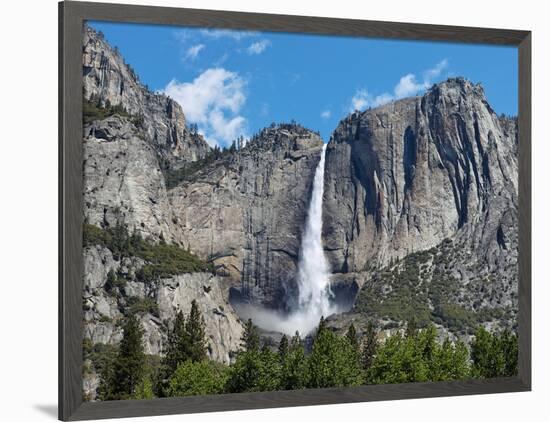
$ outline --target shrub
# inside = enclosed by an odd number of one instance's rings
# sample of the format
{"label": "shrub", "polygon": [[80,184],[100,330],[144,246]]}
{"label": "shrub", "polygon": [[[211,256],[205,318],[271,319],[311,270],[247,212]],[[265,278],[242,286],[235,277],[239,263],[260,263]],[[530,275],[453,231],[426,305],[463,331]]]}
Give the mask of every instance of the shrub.
{"label": "shrub", "polygon": [[142,298],[137,297],[133,296],[128,298],[127,309],[128,309],[127,313],[130,315],[135,314],[139,314],[150,313],[158,316],[158,305],[154,299],[148,297]]}
{"label": "shrub", "polygon": [[[133,256],[141,258],[148,262],[136,272],[137,279],[143,283],[157,278],[161,278],[183,273],[200,272],[214,272],[213,265],[201,259],[192,253],[176,245],[162,242],[156,244],[143,240],[136,231],[131,236],[124,225],[118,223],[115,227],[103,229],[94,225],[84,224],[83,229],[84,246],[100,245],[107,248],[113,253],[113,257],[118,260],[127,257]],[[126,281],[119,275],[116,279],[113,274],[108,287],[123,287]]]}
{"label": "shrub", "polygon": [[84,124],[88,124],[94,121],[98,120],[102,120],[115,114],[124,117],[129,118],[133,118],[133,116],[127,112],[123,106],[119,105],[113,106],[107,103],[104,107],[97,103],[88,100],[84,100],[83,105],[83,120]]}
{"label": "shrub", "polygon": [[221,364],[216,364],[215,362],[204,360],[196,362],[189,360],[179,365],[170,379],[168,390],[168,395],[172,397],[181,396],[204,395],[222,393],[227,379],[228,368]]}

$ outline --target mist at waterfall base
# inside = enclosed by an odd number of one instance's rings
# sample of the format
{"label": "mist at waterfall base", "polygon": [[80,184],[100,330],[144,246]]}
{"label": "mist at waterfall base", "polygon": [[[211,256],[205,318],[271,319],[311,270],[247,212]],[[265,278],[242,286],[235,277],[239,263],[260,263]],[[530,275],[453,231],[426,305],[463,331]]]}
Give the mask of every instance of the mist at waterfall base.
{"label": "mist at waterfall base", "polygon": [[302,335],[307,335],[318,326],[321,316],[327,317],[338,311],[337,306],[331,303],[333,296],[330,286],[330,274],[327,261],[324,255],[322,240],[322,206],[324,187],[324,176],[326,143],[322,149],[320,160],[315,172],[311,198],[301,244],[297,278],[299,295],[297,305],[294,310],[287,314],[279,313],[271,310],[245,305],[239,306],[239,314],[245,318],[251,318],[256,325],[266,330],[281,332],[292,336],[297,331]]}

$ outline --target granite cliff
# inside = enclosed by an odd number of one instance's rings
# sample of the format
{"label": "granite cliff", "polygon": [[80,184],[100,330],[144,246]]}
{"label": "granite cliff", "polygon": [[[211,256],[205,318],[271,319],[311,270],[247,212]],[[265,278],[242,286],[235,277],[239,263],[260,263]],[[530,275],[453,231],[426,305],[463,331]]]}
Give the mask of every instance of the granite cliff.
{"label": "granite cliff", "polygon": [[[199,133],[190,129],[180,105],[165,95],[152,92],[143,84],[121,55],[91,28],[85,27],[83,54],[84,106],[84,213],[86,229],[92,234],[85,244],[84,260],[85,276],[85,338],[92,344],[116,345],[121,339],[120,321],[127,312],[138,312],[145,331],[146,352],[162,356],[166,332],[177,311],[188,312],[192,300],[196,300],[205,318],[210,358],[228,363],[239,346],[243,327],[234,306],[243,302],[284,313],[295,308],[300,241],[323,143],[318,134],[295,123],[270,125],[241,146],[221,151],[210,147]],[[353,319],[361,332],[362,323],[373,319],[381,328],[399,328],[411,316],[438,324],[439,329],[466,336],[476,324],[513,327],[517,310],[517,220],[518,216],[517,153],[517,120],[494,114],[481,87],[458,77],[433,86],[422,96],[399,100],[374,109],[352,113],[340,122],[327,146],[324,179],[323,216],[323,243],[332,273],[332,288],[343,312],[330,318],[329,324],[338,329]],[[126,232],[124,239],[156,253],[140,254],[138,248],[127,247],[122,255],[112,238],[122,226]],[[193,263],[193,267],[180,266],[181,262],[158,263],[168,247],[169,253]],[[87,389],[93,398],[93,372],[86,380]]]}
{"label": "granite cliff", "polygon": [[[458,289],[450,300],[452,304],[468,311],[500,307],[517,308],[517,227],[518,205],[517,165],[517,127],[515,119],[496,115],[488,103],[481,86],[460,78],[454,78],[434,86],[422,96],[400,100],[371,110],[353,113],[339,123],[328,146],[326,170],[324,236],[326,252],[336,279],[351,283],[372,293],[359,298],[383,302],[394,297],[405,277],[399,276],[408,256],[417,252],[430,250],[438,256],[444,255],[446,263],[438,272],[450,289]],[[434,262],[426,256],[424,273],[411,276],[409,291],[422,292],[426,295],[423,305],[431,312],[440,304],[429,298]],[[393,271],[398,272],[396,277],[382,277]],[[410,286],[421,283],[422,288],[414,289]],[[399,321],[398,313],[392,316]]]}

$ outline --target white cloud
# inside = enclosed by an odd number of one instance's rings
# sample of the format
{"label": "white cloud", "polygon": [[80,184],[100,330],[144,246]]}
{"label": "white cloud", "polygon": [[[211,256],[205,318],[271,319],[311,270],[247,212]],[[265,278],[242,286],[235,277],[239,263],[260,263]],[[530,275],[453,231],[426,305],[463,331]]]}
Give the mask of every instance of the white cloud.
{"label": "white cloud", "polygon": [[174,79],[164,89],[165,93],[176,100],[182,107],[189,122],[197,123],[201,131],[211,144],[227,145],[238,136],[245,133],[246,125],[246,119],[239,114],[246,100],[245,90],[245,82],[237,73],[228,71],[223,68],[209,68],[191,82],[179,82]]}
{"label": "white cloud", "polygon": [[424,79],[427,81],[431,81],[436,78],[440,76],[443,71],[447,68],[449,63],[447,59],[444,59],[435,65],[433,68],[428,70],[424,72]]}
{"label": "white cloud", "polygon": [[418,83],[414,74],[408,74],[402,77],[401,76],[399,83],[395,86],[394,90],[395,98],[398,99],[414,95],[419,91],[423,89],[427,88],[426,83]]}
{"label": "white cloud", "polygon": [[363,110],[367,107],[377,107],[388,103],[392,101],[410,96],[416,95],[420,92],[429,88],[433,83],[435,79],[439,77],[448,66],[448,60],[444,59],[431,68],[423,72],[423,79],[420,83],[414,74],[410,73],[401,77],[399,81],[395,86],[392,94],[386,92],[374,97],[367,92],[366,88],[358,89],[350,101],[349,111]]}
{"label": "white cloud", "polygon": [[371,97],[366,89],[359,89],[352,98],[351,101],[350,111],[361,110],[365,109],[370,103],[371,101],[370,99]]}
{"label": "white cloud", "polygon": [[226,29],[204,29],[200,31],[203,36],[216,39],[223,38],[228,38],[239,41],[242,39],[252,37],[258,36],[259,34],[258,32],[250,31],[228,30]]}
{"label": "white cloud", "polygon": [[247,49],[248,54],[252,55],[256,55],[260,54],[266,50],[271,44],[270,40],[264,39],[263,40],[256,42],[252,43]]}
{"label": "white cloud", "polygon": [[402,77],[399,82],[395,87],[394,92],[396,99],[404,98],[405,97],[415,95],[419,92],[424,90],[430,87],[435,79],[439,77],[448,65],[448,60],[444,59],[438,63],[432,68],[423,72],[423,82],[418,82],[415,75],[411,74],[408,74]]}
{"label": "white cloud", "polygon": [[331,111],[329,110],[323,110],[320,115],[321,117],[321,118],[325,119],[329,119],[331,116]]}
{"label": "white cloud", "polygon": [[384,93],[375,97],[371,105],[375,107],[380,106],[386,104],[390,102],[394,99],[392,95],[388,93]]}
{"label": "white cloud", "polygon": [[196,59],[200,52],[205,48],[205,44],[198,44],[190,47],[187,51],[184,58],[193,60]]}

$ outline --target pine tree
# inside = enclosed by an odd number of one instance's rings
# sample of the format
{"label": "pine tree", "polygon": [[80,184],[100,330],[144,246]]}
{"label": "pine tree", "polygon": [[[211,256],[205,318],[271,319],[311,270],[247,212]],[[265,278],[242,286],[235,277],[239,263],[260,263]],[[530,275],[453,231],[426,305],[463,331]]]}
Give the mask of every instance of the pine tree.
{"label": "pine tree", "polygon": [[187,319],[185,326],[186,337],[188,342],[188,356],[192,361],[197,362],[206,358],[206,352],[205,323],[197,304],[196,300],[192,300],[190,313]]}
{"label": "pine tree", "polygon": [[360,347],[359,345],[359,341],[355,327],[353,323],[351,323],[346,334],[346,337],[355,353],[359,356]]}
{"label": "pine tree", "polygon": [[179,364],[177,369],[171,377],[167,388],[166,395],[170,397],[175,396],[205,395],[223,393],[227,379],[229,368],[224,365],[212,361],[206,360],[195,362],[189,361]]}
{"label": "pine tree", "polygon": [[250,351],[259,350],[260,346],[260,339],[257,327],[253,323],[251,319],[248,319],[245,325],[244,331],[241,340],[241,344],[242,348],[246,351]]}
{"label": "pine tree", "polygon": [[128,232],[126,226],[119,221],[118,220],[112,232],[112,236],[113,256],[115,260],[119,260],[128,254],[130,244],[129,239]]}
{"label": "pine tree", "polygon": [[475,337],[471,345],[472,372],[475,377],[484,377],[488,378],[496,376],[495,360],[493,353],[493,343],[491,334],[481,326],[475,333]]}
{"label": "pine tree", "polygon": [[308,359],[309,375],[308,386],[311,388],[319,388],[336,387],[360,385],[363,379],[363,375],[356,355],[347,338],[338,336],[332,331],[327,328],[325,320],[321,319],[314,342],[312,352]]}
{"label": "pine tree", "polygon": [[503,352],[505,364],[503,370],[503,376],[509,377],[517,375],[518,367],[518,339],[516,335],[511,333],[506,329],[501,336],[501,348]]}
{"label": "pine tree", "polygon": [[490,333],[481,326],[475,333],[475,338],[471,345],[472,375],[476,377],[489,378],[495,377],[512,376],[517,375],[518,353],[518,348],[517,337],[506,330],[501,333]]}
{"label": "pine tree", "polygon": [[459,341],[457,341],[454,345],[447,337],[442,345],[436,347],[431,367],[430,381],[445,381],[465,379],[470,375],[469,358],[468,350],[465,344]]}
{"label": "pine tree", "polygon": [[315,337],[317,337],[322,334],[323,331],[327,329],[327,324],[325,319],[324,316],[321,316]]}
{"label": "pine tree", "polygon": [[178,364],[185,362],[189,356],[189,341],[186,330],[185,323],[185,318],[182,312],[180,310],[176,316],[172,329],[169,331],[167,341],[167,349],[165,352],[164,364],[171,375],[177,368]]}
{"label": "pine tree", "polygon": [[407,323],[405,334],[405,337],[411,337],[417,334],[417,324],[415,316],[411,317]]}
{"label": "pine tree", "polygon": [[154,398],[153,387],[150,377],[144,377],[142,381],[137,385],[134,393],[132,398],[137,400],[152,399]]}
{"label": "pine tree", "polygon": [[261,365],[258,380],[258,385],[259,391],[272,391],[280,388],[281,372],[281,362],[278,354],[270,350],[269,346],[264,345],[260,353]]}
{"label": "pine tree", "polygon": [[117,358],[114,365],[113,378],[111,385],[112,399],[121,399],[128,398],[134,395],[136,388],[143,380],[145,365],[145,358],[143,340],[143,329],[139,321],[134,315],[130,315],[126,320],[123,330],[123,338],[120,344]]}
{"label": "pine tree", "polygon": [[284,362],[289,352],[289,346],[288,339],[286,335],[283,335],[280,341],[278,348],[278,352],[281,362]]}
{"label": "pine tree", "polygon": [[281,374],[281,388],[287,390],[301,389],[306,387],[309,378],[308,365],[304,349],[302,345],[300,336],[297,331],[296,334],[291,338],[287,356],[282,365]]}
{"label": "pine tree", "polygon": [[374,324],[370,321],[369,321],[363,336],[363,344],[361,358],[361,363],[362,367],[366,372],[372,364],[378,348],[378,344],[377,333]]}

